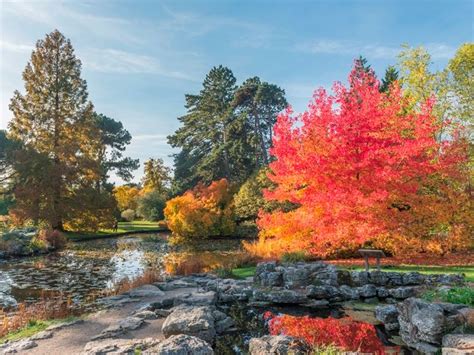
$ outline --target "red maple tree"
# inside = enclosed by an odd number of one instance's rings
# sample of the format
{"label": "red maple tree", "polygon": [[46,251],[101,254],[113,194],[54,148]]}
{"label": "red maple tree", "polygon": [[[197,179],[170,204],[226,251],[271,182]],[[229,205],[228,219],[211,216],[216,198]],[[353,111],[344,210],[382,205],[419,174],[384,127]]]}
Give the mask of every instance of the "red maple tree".
{"label": "red maple tree", "polygon": [[265,198],[278,201],[290,201],[298,207],[290,211],[278,211],[261,214],[258,223],[261,230],[260,245],[266,244],[267,250],[272,241],[282,250],[306,249],[319,256],[328,256],[337,250],[352,249],[375,237],[400,230],[406,216],[415,211],[413,204],[426,202],[424,189],[433,182],[435,175],[439,180],[459,173],[458,166],[465,161],[464,149],[454,149],[454,140],[440,141],[435,138],[440,128],[439,120],[432,114],[433,100],[428,100],[419,111],[410,110],[399,86],[394,84],[389,93],[379,93],[379,83],[372,73],[359,72],[355,67],[349,77],[349,84],[346,88],[340,82],[333,85],[334,96],[321,89],[316,91],[307,111],[295,116],[290,109],[280,115],[274,128],[273,146],[271,153],[275,159],[270,165],[271,173],[268,177],[278,186],[271,191],[265,191]]}

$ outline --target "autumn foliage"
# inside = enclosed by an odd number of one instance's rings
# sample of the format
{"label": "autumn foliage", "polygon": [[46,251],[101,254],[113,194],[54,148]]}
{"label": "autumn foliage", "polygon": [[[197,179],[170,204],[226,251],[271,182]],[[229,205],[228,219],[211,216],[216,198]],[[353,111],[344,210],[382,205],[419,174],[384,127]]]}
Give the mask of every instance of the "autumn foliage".
{"label": "autumn foliage", "polygon": [[276,335],[283,334],[302,339],[311,346],[315,348],[331,345],[345,351],[354,351],[373,354],[383,354],[384,350],[382,342],[377,336],[374,326],[370,324],[353,321],[349,316],[341,319],[329,318],[322,318],[298,317],[286,315],[274,316],[270,313],[266,313],[265,317],[270,320],[268,324],[271,335]]}
{"label": "autumn foliage", "polygon": [[172,232],[174,237],[181,239],[189,239],[231,235],[235,229],[235,223],[233,217],[232,191],[230,186],[226,179],[212,182],[209,186],[203,184],[199,184],[193,189],[186,192],[182,195],[169,200],[166,205],[164,212],[168,227]]}
{"label": "autumn foliage", "polygon": [[332,96],[322,88],[316,91],[307,111],[300,115],[294,115],[290,109],[279,116],[275,126],[272,153],[275,159],[270,165],[269,177],[277,186],[264,194],[266,199],[282,202],[288,201],[299,207],[289,211],[275,211],[271,213],[261,213],[258,223],[261,230],[259,243],[248,247],[251,251],[269,256],[287,251],[306,249],[319,256],[327,257],[345,250],[351,251],[365,244],[377,244],[395,254],[405,245],[417,251],[443,252],[464,248],[468,245],[472,218],[469,196],[466,191],[468,173],[462,168],[466,166],[466,145],[454,135],[444,140],[437,139],[441,130],[446,129],[432,113],[433,100],[429,100],[418,110],[411,109],[396,82],[388,93],[379,93],[379,83],[372,72],[361,72],[354,68],[349,77],[349,86],[334,83]]}

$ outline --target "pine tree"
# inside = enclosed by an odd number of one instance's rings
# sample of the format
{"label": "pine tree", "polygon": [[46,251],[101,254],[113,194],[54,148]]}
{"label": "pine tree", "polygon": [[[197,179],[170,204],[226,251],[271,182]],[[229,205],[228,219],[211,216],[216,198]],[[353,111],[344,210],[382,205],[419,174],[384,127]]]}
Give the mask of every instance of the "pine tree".
{"label": "pine tree", "polygon": [[[232,179],[232,165],[229,151],[230,139],[229,135],[232,118],[230,107],[236,87],[236,80],[231,70],[222,66],[212,68],[205,78],[201,92],[196,95],[186,95],[186,104],[187,114],[179,118],[183,125],[172,135],[167,138],[172,146],[185,150],[189,158],[196,163],[189,168],[190,180],[202,181],[207,183],[222,178]],[[176,165],[177,170],[181,167]]]}
{"label": "pine tree", "polygon": [[277,114],[285,108],[288,104],[286,100],[284,90],[273,84],[262,82],[257,76],[246,80],[237,90],[233,102],[233,107],[237,114],[244,119],[246,126],[250,146],[252,150],[251,154],[253,157],[255,169],[257,171],[260,167],[269,163],[268,149],[270,148],[272,140],[272,128],[276,121]]}
{"label": "pine tree", "polygon": [[122,123],[104,115],[95,113],[94,118],[95,123],[99,132],[100,145],[98,158],[101,163],[101,177],[97,185],[104,187],[108,187],[107,180],[111,171],[115,171],[117,176],[128,182],[133,177],[131,172],[139,167],[139,160],[122,156],[127,145],[130,144],[132,138],[129,132],[124,128]]}
{"label": "pine tree", "polygon": [[390,65],[391,66],[388,66],[385,72],[384,78],[383,78],[379,89],[381,93],[382,92],[387,92],[392,84],[397,81],[399,76],[398,72],[395,67]]}
{"label": "pine tree", "polygon": [[9,136],[21,142],[22,146],[14,152],[17,177],[14,190],[16,203],[13,213],[20,220],[32,219],[36,222],[45,222],[53,228],[63,230],[65,222],[74,221],[74,226],[81,226],[82,222],[95,223],[95,229],[101,218],[106,218],[111,206],[109,195],[98,196],[93,186],[100,177],[100,163],[98,156],[100,141],[93,117],[93,107],[88,98],[86,81],[81,78],[81,62],[75,55],[71,42],[62,35],[59,31],[55,30],[37,43],[23,74],[25,85],[25,94],[15,91],[9,107],[14,116],[9,126]]}
{"label": "pine tree", "polygon": [[145,192],[156,191],[163,195],[165,194],[169,183],[171,178],[170,177],[171,172],[169,168],[165,166],[163,160],[159,158],[155,159],[151,158],[144,162],[144,175],[142,181]]}

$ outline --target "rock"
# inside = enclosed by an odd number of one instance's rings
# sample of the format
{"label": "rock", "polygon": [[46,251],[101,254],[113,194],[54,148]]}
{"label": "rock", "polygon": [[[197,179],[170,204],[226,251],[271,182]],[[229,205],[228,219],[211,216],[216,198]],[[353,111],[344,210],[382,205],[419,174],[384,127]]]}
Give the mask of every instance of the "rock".
{"label": "rock", "polygon": [[145,351],[144,350],[143,354],[175,355],[213,355],[214,351],[208,343],[201,339],[197,337],[181,334],[177,335],[174,335],[163,341],[159,344],[153,348]]}
{"label": "rock", "polygon": [[308,301],[307,297],[303,294],[292,290],[280,289],[282,290],[274,290],[267,292],[262,291],[258,290],[255,290],[253,296],[253,301],[261,301],[274,303],[279,304],[302,304]]}
{"label": "rock", "polygon": [[406,344],[419,350],[423,342],[437,345],[441,345],[442,336],[445,332],[445,325],[446,319],[441,306],[437,304],[433,304],[423,300],[415,298],[409,298],[398,304],[400,334],[403,340]]}
{"label": "rock", "polygon": [[309,285],[310,281],[309,277],[310,273],[308,269],[301,267],[297,267],[289,266],[284,268],[282,273],[283,281],[284,286],[288,288],[296,288]]}
{"label": "rock", "polygon": [[127,294],[121,294],[123,295],[112,296],[103,298],[98,300],[97,303],[101,304],[107,307],[119,307],[127,303],[136,302],[140,301],[136,298],[132,298],[126,295]]}
{"label": "rock", "polygon": [[377,295],[377,289],[374,285],[368,284],[358,288],[358,293],[361,297],[365,298],[369,298],[374,297]]}
{"label": "rock", "polygon": [[424,283],[425,279],[423,275],[417,272],[411,272],[403,274],[402,279],[403,285],[420,285]]}
{"label": "rock", "polygon": [[335,265],[327,264],[321,262],[312,263],[308,264],[310,269],[317,270],[311,274],[311,284],[316,285],[325,285],[338,286],[338,271]]}
{"label": "rock", "polygon": [[298,355],[307,354],[309,350],[307,345],[296,339],[292,337],[288,336],[278,335],[280,336],[265,336],[258,338],[254,338],[250,339],[249,346],[249,355]]}
{"label": "rock", "polygon": [[35,334],[28,339],[33,340],[40,340],[47,339],[53,337],[53,332],[51,331],[45,330]]}
{"label": "rock", "polygon": [[276,287],[284,285],[283,284],[283,277],[281,273],[279,272],[269,272],[263,280],[262,285],[265,286],[271,286],[269,287],[278,286]]}
{"label": "rock", "polygon": [[311,285],[306,287],[306,296],[310,298],[321,299],[331,299],[335,297],[340,295],[339,291],[336,287],[327,285],[325,286],[317,286]]}
{"label": "rock", "polygon": [[131,330],[135,330],[142,326],[144,322],[144,319],[137,317],[131,316],[121,320],[116,324],[111,325],[105,329],[99,334],[90,339],[95,340],[115,337],[126,332]]}
{"label": "rock", "polygon": [[159,297],[164,296],[164,292],[161,290],[156,286],[152,285],[144,285],[127,292],[127,294],[132,298],[138,298],[155,297]]}
{"label": "rock", "polygon": [[345,270],[337,270],[337,281],[338,285],[351,285],[352,283],[351,274],[349,271]]}
{"label": "rock", "polygon": [[402,286],[403,284],[403,276],[401,273],[393,272],[388,272],[386,273],[388,278],[387,284],[391,286]]}
{"label": "rock", "polygon": [[394,305],[388,305],[384,306],[377,306],[375,309],[375,315],[376,319],[383,323],[387,331],[391,331],[395,330],[399,328],[398,317],[399,313],[397,307]]}
{"label": "rock", "polygon": [[388,291],[389,295],[395,298],[400,299],[404,299],[415,296],[415,288],[407,286],[403,287],[401,287],[390,289]]}
{"label": "rock", "polygon": [[474,334],[448,334],[443,337],[442,342],[442,347],[443,345],[442,352],[444,354],[474,354]]}
{"label": "rock", "polygon": [[159,318],[158,317],[156,313],[156,312],[148,310],[144,310],[134,313],[134,317],[140,318],[146,320]]}
{"label": "rock", "polygon": [[163,282],[155,283],[154,285],[158,287],[160,290],[164,291],[168,291],[175,290],[181,288],[192,288],[197,287],[197,283],[195,282],[191,282],[178,279],[179,280],[174,280],[167,282]]}
{"label": "rock", "polygon": [[377,290],[377,297],[381,298],[385,298],[389,296],[389,294],[388,290],[384,287],[378,287]]}
{"label": "rock", "polygon": [[[150,303],[150,309],[152,310],[169,308],[173,306],[175,301],[175,297],[166,297],[161,299],[154,302]],[[190,293],[184,293],[178,296],[182,298],[190,296]]]}
{"label": "rock", "polygon": [[37,346],[37,344],[35,341],[28,339],[24,339],[14,342],[8,343],[1,345],[0,346],[0,350],[2,354],[6,354],[15,353],[31,349]]}
{"label": "rock", "polygon": [[339,287],[339,291],[341,296],[344,300],[355,300],[359,299],[359,294],[356,289],[346,285],[344,285]]}
{"label": "rock", "polygon": [[363,271],[362,272],[356,271],[352,271],[351,274],[352,285],[355,286],[361,286],[365,285],[369,283],[369,275],[367,272]]}
{"label": "rock", "polygon": [[156,345],[160,343],[160,340],[152,338],[146,338],[142,339],[110,339],[99,341],[92,341],[86,344],[82,353],[84,355],[94,355],[117,354],[122,354],[133,355],[143,351]]}
{"label": "rock", "polygon": [[276,268],[276,262],[265,262],[261,263],[258,263],[256,269],[254,278],[254,282],[262,286],[271,286],[269,285],[268,276],[266,276],[270,273],[275,272]]}
{"label": "rock", "polygon": [[369,283],[380,286],[382,286],[386,285],[388,281],[388,277],[386,273],[376,270],[369,272]]}
{"label": "rock", "polygon": [[235,322],[231,317],[227,317],[223,319],[215,322],[215,327],[216,331],[218,334],[222,334],[226,332],[235,326]]}
{"label": "rock", "polygon": [[461,309],[457,312],[463,316],[465,325],[469,328],[474,329],[474,309],[466,307]]}
{"label": "rock", "polygon": [[216,335],[215,322],[212,313],[214,309],[208,306],[193,306],[181,305],[174,308],[169,316],[165,320],[162,326],[162,331],[166,338],[167,338],[173,335],[184,334],[198,337],[212,344]]}
{"label": "rock", "polygon": [[166,317],[170,314],[171,314],[172,311],[171,310],[161,309],[155,309],[154,313],[156,314],[158,318],[161,318]]}
{"label": "rock", "polygon": [[176,306],[180,304],[193,305],[214,305],[217,299],[216,292],[212,291],[208,291],[206,292],[194,292],[174,299],[174,305]]}

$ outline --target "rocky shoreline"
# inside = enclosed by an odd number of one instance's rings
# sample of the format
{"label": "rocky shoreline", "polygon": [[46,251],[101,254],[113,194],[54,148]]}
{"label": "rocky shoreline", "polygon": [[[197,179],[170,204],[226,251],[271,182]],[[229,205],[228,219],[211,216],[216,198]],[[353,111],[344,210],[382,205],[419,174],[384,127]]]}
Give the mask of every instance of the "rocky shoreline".
{"label": "rocky shoreline", "polygon": [[[132,303],[142,301],[139,307],[125,317],[94,335],[84,346],[83,354],[133,354],[139,349],[142,354],[218,354],[214,348],[217,337],[242,331],[228,312],[230,305],[237,303],[264,310],[270,306],[299,306],[311,310],[337,307],[342,302],[352,300],[369,303],[380,303],[375,312],[375,316],[385,327],[388,332],[398,333],[409,347],[428,354],[433,354],[440,350],[447,354],[468,354],[474,351],[473,335],[462,333],[465,328],[474,326],[474,310],[466,306],[443,303],[430,303],[416,297],[420,291],[429,287],[448,287],[465,283],[462,275],[423,275],[418,273],[372,272],[353,272],[338,270],[333,266],[322,262],[283,264],[268,262],[258,264],[255,277],[243,280],[223,279],[211,274],[199,274],[181,277],[169,277],[152,285],[145,285],[118,296],[109,297],[100,300],[104,307],[111,310],[120,308]],[[248,339],[249,354],[306,354],[309,345],[287,336],[266,336]],[[156,319],[162,319],[160,337],[123,339],[124,337]],[[4,353],[15,352],[15,342],[0,348]],[[25,339],[22,344],[29,343],[35,340]]]}

